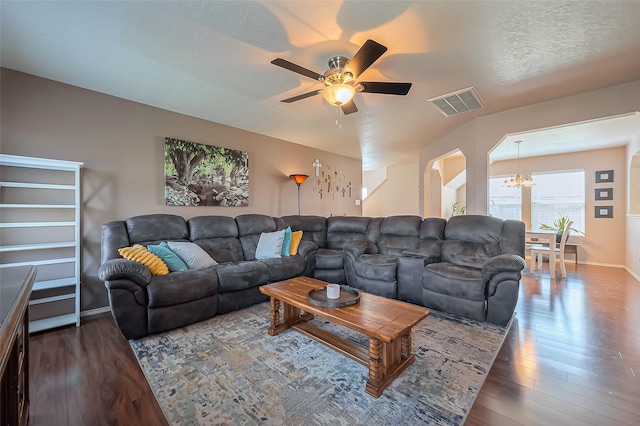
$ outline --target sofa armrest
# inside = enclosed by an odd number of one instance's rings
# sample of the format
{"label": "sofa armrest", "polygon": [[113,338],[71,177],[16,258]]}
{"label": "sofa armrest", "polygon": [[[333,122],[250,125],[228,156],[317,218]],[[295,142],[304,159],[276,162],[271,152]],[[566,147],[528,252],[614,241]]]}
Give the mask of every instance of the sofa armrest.
{"label": "sofa armrest", "polygon": [[316,243],[308,240],[302,240],[299,245],[298,248],[298,255],[300,255],[304,257],[308,254],[318,249],[318,247]]}
{"label": "sofa armrest", "polygon": [[526,262],[521,256],[510,254],[502,254],[491,258],[482,266],[482,275],[485,281],[490,280],[492,276],[501,272],[521,272],[526,266]]}
{"label": "sofa armrest", "polygon": [[146,287],[151,281],[152,274],[146,266],[138,262],[125,259],[112,259],[102,264],[98,271],[98,277],[106,283],[108,289],[111,289],[107,282],[121,280],[130,280],[143,287]]}

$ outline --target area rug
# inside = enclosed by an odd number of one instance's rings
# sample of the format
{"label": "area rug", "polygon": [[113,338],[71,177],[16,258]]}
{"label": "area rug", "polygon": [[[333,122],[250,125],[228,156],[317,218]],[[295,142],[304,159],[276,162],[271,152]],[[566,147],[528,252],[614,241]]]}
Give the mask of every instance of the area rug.
{"label": "area rug", "polygon": [[[293,330],[287,330],[272,338],[266,334],[269,323],[269,303],[263,303],[246,309],[215,317],[209,320],[161,334],[129,342],[167,420],[174,425],[381,425],[397,424],[462,425],[504,340],[507,329],[438,312],[434,312],[412,330],[412,346],[417,359],[384,392],[380,398],[371,397],[364,391],[369,372],[366,367]],[[315,323],[367,347],[367,338],[343,327],[315,318]]]}

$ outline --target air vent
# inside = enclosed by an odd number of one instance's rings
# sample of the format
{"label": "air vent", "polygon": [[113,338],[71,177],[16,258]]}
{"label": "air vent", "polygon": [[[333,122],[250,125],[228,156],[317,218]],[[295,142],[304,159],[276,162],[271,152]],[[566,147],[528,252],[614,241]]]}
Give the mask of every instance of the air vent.
{"label": "air vent", "polygon": [[478,109],[484,108],[484,104],[479,96],[473,87],[471,87],[458,91],[427,100],[430,102],[440,110],[445,116],[449,117]]}

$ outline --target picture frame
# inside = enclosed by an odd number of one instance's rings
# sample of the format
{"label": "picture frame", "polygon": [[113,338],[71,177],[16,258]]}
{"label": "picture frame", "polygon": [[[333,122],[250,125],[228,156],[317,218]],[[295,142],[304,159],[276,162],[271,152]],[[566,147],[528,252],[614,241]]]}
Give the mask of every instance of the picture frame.
{"label": "picture frame", "polygon": [[244,207],[249,205],[249,157],[248,152],[166,137],[164,147],[164,191],[165,205],[172,206],[207,206],[230,207]]}
{"label": "picture frame", "polygon": [[602,170],[600,171],[596,171],[595,174],[595,182],[598,183],[614,182],[614,170]]}
{"label": "picture frame", "polygon": [[595,206],[595,218],[613,218],[613,206]]}
{"label": "picture frame", "polygon": [[595,191],[595,199],[596,201],[605,200],[613,200],[613,188],[596,188]]}

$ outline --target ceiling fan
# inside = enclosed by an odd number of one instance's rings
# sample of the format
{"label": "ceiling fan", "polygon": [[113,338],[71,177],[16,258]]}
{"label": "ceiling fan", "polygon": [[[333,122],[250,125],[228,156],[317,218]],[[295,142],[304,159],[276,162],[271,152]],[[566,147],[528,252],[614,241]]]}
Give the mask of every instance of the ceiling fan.
{"label": "ceiling fan", "polygon": [[316,90],[282,100],[281,102],[290,103],[311,97],[322,93],[325,100],[330,104],[341,108],[345,115],[353,113],[358,111],[353,98],[356,92],[401,95],[407,95],[413,83],[383,82],[357,82],[356,79],[380,57],[387,51],[386,47],[370,39],[369,38],[350,60],[342,55],[333,57],[328,61],[329,69],[322,75],[281,58],[275,59],[270,63],[324,83],[325,88]]}

